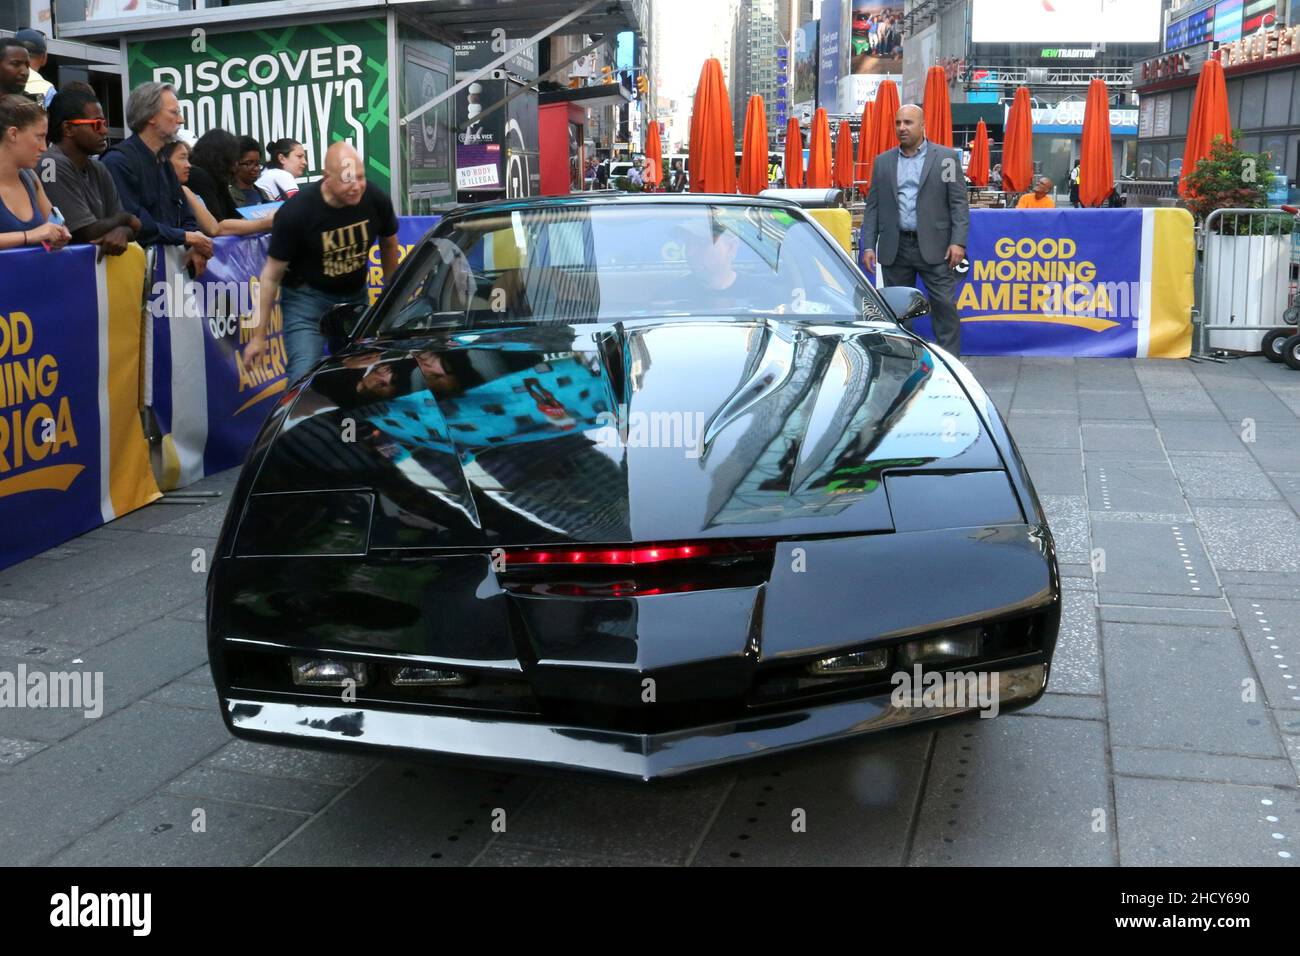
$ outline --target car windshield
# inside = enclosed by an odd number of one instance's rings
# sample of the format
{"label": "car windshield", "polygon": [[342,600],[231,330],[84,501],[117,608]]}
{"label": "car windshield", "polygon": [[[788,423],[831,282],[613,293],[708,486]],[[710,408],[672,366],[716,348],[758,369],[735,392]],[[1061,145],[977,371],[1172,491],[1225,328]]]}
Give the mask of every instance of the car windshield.
{"label": "car windshield", "polygon": [[401,335],[431,330],[492,328],[504,325],[602,322],[645,317],[808,315],[836,321],[887,317],[862,277],[800,211],[772,206],[695,203],[606,205],[574,204],[488,212],[449,222],[417,252],[382,307],[372,334]]}

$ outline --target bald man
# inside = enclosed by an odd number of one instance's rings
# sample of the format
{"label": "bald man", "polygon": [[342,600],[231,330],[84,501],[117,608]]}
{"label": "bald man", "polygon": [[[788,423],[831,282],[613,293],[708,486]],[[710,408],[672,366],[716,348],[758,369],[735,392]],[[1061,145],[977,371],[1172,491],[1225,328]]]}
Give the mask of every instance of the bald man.
{"label": "bald man", "polygon": [[880,154],[874,162],[870,189],[865,204],[859,247],[863,268],[874,271],[879,263],[886,286],[916,286],[918,276],[924,281],[931,308],[932,325],[939,345],[954,356],[960,356],[960,322],[953,298],[956,283],[953,269],[963,261],[969,228],[969,208],[961,157],[956,150],[927,141],[922,108],[909,104],[899,109],[894,122],[899,146]]}
{"label": "bald man", "polygon": [[261,274],[254,330],[243,352],[243,364],[250,370],[265,360],[268,350],[267,328],[278,293],[280,299],[289,384],[295,383],[321,359],[326,341],[318,325],[323,314],[338,303],[366,303],[366,279],[370,247],[378,240],[383,274],[386,282],[398,265],[397,219],[390,199],[382,190],[366,181],[364,164],[358,152],[346,142],[337,142],[327,149],[323,179],[303,187],[280,208],[274,220],[266,263]]}

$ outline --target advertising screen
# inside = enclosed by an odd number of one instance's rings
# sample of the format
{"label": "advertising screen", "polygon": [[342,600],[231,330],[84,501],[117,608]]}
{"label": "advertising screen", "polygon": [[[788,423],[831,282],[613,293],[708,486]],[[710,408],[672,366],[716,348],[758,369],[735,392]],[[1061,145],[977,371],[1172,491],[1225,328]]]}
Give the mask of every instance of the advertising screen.
{"label": "advertising screen", "polygon": [[1071,45],[1096,42],[1119,43],[1154,43],[1161,39],[1161,0],[973,0],[971,40],[975,43],[1059,43]]}
{"label": "advertising screen", "polygon": [[842,52],[846,38],[842,22],[843,0],[823,0],[820,20],[817,106],[825,109],[832,114],[838,112],[838,87],[841,74]]}

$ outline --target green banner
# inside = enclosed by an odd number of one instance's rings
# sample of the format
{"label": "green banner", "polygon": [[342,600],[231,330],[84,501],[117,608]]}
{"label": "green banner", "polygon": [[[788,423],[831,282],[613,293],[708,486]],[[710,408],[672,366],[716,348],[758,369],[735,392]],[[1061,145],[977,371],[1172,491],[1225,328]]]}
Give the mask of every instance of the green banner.
{"label": "green banner", "polygon": [[177,90],[185,126],[198,136],[215,127],[255,138],[263,146],[286,135],[304,143],[308,160],[307,177],[321,176],[325,151],[334,141],[347,140],[357,148],[366,162],[367,177],[385,191],[391,191],[387,46],[385,20],[380,18],[232,32],[199,31],[178,37],[128,43],[128,82],[132,86],[151,80],[171,83]]}

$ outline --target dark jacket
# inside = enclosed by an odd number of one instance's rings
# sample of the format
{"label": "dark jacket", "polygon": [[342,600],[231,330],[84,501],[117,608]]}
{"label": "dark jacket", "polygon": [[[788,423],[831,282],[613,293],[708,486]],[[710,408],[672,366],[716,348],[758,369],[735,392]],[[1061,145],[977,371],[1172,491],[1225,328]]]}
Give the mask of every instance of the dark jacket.
{"label": "dark jacket", "polygon": [[184,198],[180,184],[169,162],[161,159],[146,146],[136,134],[112,147],[103,156],[101,161],[113,177],[123,209],[139,218],[142,228],[136,239],[143,245],[159,242],[171,245],[184,245],[186,231],[198,231],[197,223]]}
{"label": "dark jacket", "polygon": [[[967,246],[969,226],[969,207],[967,193],[961,172],[961,155],[956,151],[929,141],[917,195],[917,241],[922,258],[928,263],[936,264],[943,261],[950,245]],[[870,189],[865,204],[858,250],[878,248],[879,261],[885,265],[895,264],[899,242],[900,217],[897,194],[899,149],[895,147],[879,155],[874,161]]]}

